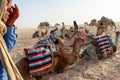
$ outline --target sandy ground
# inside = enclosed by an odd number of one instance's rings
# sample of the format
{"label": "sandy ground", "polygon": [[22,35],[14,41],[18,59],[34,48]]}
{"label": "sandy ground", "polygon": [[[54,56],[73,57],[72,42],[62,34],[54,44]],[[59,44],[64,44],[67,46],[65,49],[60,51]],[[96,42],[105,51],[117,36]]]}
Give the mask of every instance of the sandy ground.
{"label": "sandy ground", "polygon": [[[65,71],[66,72],[60,73],[58,74],[54,73],[47,75],[46,76],[46,77],[41,80],[120,80],[120,53],[118,53],[120,52],[116,53],[110,57],[106,59],[102,60],[99,61],[95,63],[94,61],[90,60],[79,60],[77,64],[70,69]],[[17,29],[16,32],[18,35],[18,40],[16,45],[15,46],[15,47],[11,53],[12,53],[11,55],[15,63],[24,56],[24,51],[22,50],[26,47],[32,47],[38,40],[38,38],[32,38],[32,35],[36,29]]]}

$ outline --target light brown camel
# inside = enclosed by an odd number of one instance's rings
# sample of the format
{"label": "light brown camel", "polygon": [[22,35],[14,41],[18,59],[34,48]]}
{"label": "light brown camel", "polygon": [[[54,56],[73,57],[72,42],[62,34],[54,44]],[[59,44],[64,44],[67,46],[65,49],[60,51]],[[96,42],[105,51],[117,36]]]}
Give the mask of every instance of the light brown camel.
{"label": "light brown camel", "polygon": [[116,27],[115,22],[110,19],[107,18],[103,16],[104,17],[100,17],[102,18],[98,21],[95,19],[91,20],[90,24],[87,25],[89,26],[93,26],[100,27],[104,27],[106,34],[107,32],[110,33],[110,32],[113,28],[113,26],[115,30],[114,30],[116,33]]}
{"label": "light brown camel", "polygon": [[98,21],[95,19],[91,20],[91,21],[88,25],[88,26],[92,26],[90,27],[94,26],[98,27]]}
{"label": "light brown camel", "polygon": [[[72,44],[67,45],[69,46],[73,46],[74,49],[72,53],[70,54],[65,51],[65,47],[63,46],[66,46],[62,39],[58,38],[59,43],[57,45],[59,48],[59,53],[54,54],[53,66],[52,64],[53,68],[53,70],[56,70],[58,72],[63,72],[65,68],[69,65],[71,65],[75,63],[78,58],[78,54],[79,54],[80,47],[84,45],[83,42],[85,41],[80,38],[76,38],[77,34],[75,31],[74,34],[71,35],[70,40],[68,43],[71,42],[69,43],[74,43]],[[23,58],[16,64],[21,74],[25,80],[34,80],[36,77],[36,80],[38,80],[42,77],[40,76],[35,76],[31,78],[30,74],[29,73],[28,66],[28,62],[25,56],[24,58]],[[77,50],[78,48],[79,50]]]}
{"label": "light brown camel", "polygon": [[48,30],[46,29],[45,31],[41,31],[41,37],[44,37],[46,34],[47,36]]}
{"label": "light brown camel", "polygon": [[112,30],[114,26],[116,32],[116,26],[114,21],[113,20],[103,16],[104,17],[101,17],[100,21],[99,19],[99,24],[102,25],[104,25],[107,30],[108,26],[111,27],[111,31]]}
{"label": "light brown camel", "polygon": [[113,27],[116,29],[116,27],[115,22],[111,19],[107,18],[103,16],[104,17],[100,17],[102,18],[98,21],[96,19],[92,19],[90,23],[89,22],[88,26],[94,26],[98,27],[100,25],[104,25],[107,29],[108,26]]}
{"label": "light brown camel", "polygon": [[97,32],[96,36],[97,36],[101,35],[105,33],[106,35],[105,31],[105,27],[101,26],[102,27],[97,27]]}

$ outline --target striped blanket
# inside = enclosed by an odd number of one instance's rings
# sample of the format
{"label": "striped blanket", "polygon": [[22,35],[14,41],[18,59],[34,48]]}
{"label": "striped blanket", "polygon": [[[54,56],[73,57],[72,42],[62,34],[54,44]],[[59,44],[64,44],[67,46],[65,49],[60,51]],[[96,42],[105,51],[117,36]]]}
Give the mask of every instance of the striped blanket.
{"label": "striped blanket", "polygon": [[95,37],[95,38],[98,43],[98,47],[99,47],[101,53],[105,53],[103,52],[109,53],[110,51],[110,49],[111,45],[110,47],[110,42],[107,36],[102,36],[104,35],[100,36]]}
{"label": "striped blanket", "polygon": [[24,50],[26,54],[27,52],[27,55],[29,63],[29,72],[32,74],[42,71],[51,67],[52,65],[52,59],[50,51],[48,51],[43,47],[39,47],[35,48],[25,48]]}

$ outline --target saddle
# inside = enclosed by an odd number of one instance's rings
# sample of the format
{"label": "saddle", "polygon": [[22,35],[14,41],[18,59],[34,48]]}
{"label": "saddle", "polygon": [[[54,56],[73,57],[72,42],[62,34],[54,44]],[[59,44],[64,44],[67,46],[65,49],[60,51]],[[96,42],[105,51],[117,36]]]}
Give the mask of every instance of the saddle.
{"label": "saddle", "polygon": [[108,37],[109,36],[103,35],[99,36],[94,37],[95,41],[96,40],[98,48],[97,53],[99,54],[103,54],[103,56],[105,56],[111,52],[111,47],[112,47],[110,43],[110,41]]}
{"label": "saddle", "polygon": [[30,48],[24,48],[24,51],[27,57],[29,66],[28,69],[29,67],[29,73],[33,76],[37,76],[42,75],[47,73],[52,69],[53,59],[53,55],[52,50],[49,49],[51,44],[48,40],[50,39],[46,38],[45,40],[43,39],[36,45],[34,47]]}
{"label": "saddle", "polygon": [[30,74],[33,76],[37,76],[45,74],[47,71],[48,73],[48,71],[52,66],[53,61],[52,60],[52,55],[50,51],[44,47],[40,46],[41,47],[33,48],[25,48],[24,51],[26,53],[28,61],[29,67],[28,66]]}

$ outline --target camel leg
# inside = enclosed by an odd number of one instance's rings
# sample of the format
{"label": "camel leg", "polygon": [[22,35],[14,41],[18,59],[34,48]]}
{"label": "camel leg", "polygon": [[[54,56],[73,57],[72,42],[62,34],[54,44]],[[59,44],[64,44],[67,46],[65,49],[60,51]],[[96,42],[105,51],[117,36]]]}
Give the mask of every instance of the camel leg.
{"label": "camel leg", "polygon": [[57,73],[62,73],[67,66],[68,66],[69,62],[67,57],[62,54],[57,55],[59,54],[54,54],[55,58],[54,56],[54,61],[53,65],[56,72],[57,70]]}

